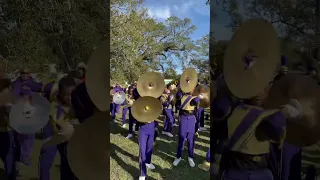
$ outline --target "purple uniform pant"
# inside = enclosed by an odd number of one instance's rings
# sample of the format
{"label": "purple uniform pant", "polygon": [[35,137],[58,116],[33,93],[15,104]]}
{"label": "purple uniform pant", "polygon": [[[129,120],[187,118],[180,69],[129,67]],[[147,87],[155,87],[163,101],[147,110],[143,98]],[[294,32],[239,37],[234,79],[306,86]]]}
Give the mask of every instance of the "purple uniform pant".
{"label": "purple uniform pant", "polygon": [[123,108],[122,113],[122,123],[125,124],[126,124],[126,116],[129,110],[129,108]]}
{"label": "purple uniform pant", "polygon": [[[46,148],[42,148],[40,152],[39,161],[39,180],[50,180],[50,170],[51,168],[57,152],[59,151],[60,157],[60,180],[77,180],[77,179],[72,172],[69,166],[67,158],[67,143],[63,143],[56,146],[54,146]],[[52,128],[50,124],[48,124],[44,127],[43,132],[44,138],[49,138],[52,134]]]}
{"label": "purple uniform pant", "polygon": [[181,100],[177,100],[175,106],[175,113],[177,113],[180,108],[181,104]]}
{"label": "purple uniform pant", "polygon": [[168,108],[164,108],[164,117],[165,115],[164,122],[164,131],[166,132],[170,132],[171,134],[173,124],[174,122],[173,110]]}
{"label": "purple uniform pant", "polygon": [[129,107],[129,134],[132,134],[133,132],[133,126],[135,123],[135,131],[138,131],[139,129],[138,123],[137,123],[135,119],[132,115],[131,111],[131,107]]}
{"label": "purple uniform pant", "polygon": [[16,147],[16,151],[17,161],[18,161],[26,165],[29,165],[30,163],[30,157],[33,150],[33,147],[35,139],[35,134],[22,134],[15,132],[14,133],[15,143]]}
{"label": "purple uniform pant", "polygon": [[11,131],[7,132],[0,132],[0,140],[1,144],[0,151],[0,156],[2,161],[4,165],[5,172],[8,180],[16,180],[16,173],[15,160],[14,141],[14,133]]}
{"label": "purple uniform pant", "polygon": [[111,116],[113,120],[116,118],[115,108],[115,104],[114,103],[110,103],[110,110]]}
{"label": "purple uniform pant", "polygon": [[118,114],[120,113],[121,104],[114,104],[115,106],[115,113]]}
{"label": "purple uniform pant", "polygon": [[140,157],[139,162],[141,174],[141,176],[147,176],[146,162],[148,164],[152,163],[151,162],[151,161],[153,150],[153,146],[155,130],[155,123],[153,122],[145,124],[144,124],[140,126],[139,135],[139,145]]}
{"label": "purple uniform pant", "polygon": [[198,117],[200,125],[200,127],[204,127],[204,118],[205,120],[204,116],[205,118],[204,112],[204,108],[199,107],[198,110]]}
{"label": "purple uniform pant", "polygon": [[272,174],[270,170],[266,169],[256,170],[244,170],[234,169],[231,169],[224,171],[222,175],[222,180],[272,180],[274,179]]}
{"label": "purple uniform pant", "polygon": [[206,155],[206,161],[210,163],[211,162],[210,159],[210,147]]}
{"label": "purple uniform pant", "polygon": [[185,139],[187,139],[188,145],[188,154],[190,158],[194,158],[194,143],[195,129],[196,117],[193,115],[180,115],[179,118],[180,122],[179,131],[179,136],[177,152],[176,158],[181,158],[184,145]]}

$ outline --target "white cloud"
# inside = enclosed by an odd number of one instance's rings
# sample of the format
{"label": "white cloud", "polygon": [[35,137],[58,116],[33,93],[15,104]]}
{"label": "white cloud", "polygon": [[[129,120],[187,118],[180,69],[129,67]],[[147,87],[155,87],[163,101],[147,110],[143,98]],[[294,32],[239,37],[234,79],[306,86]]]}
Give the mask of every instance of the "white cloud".
{"label": "white cloud", "polygon": [[188,1],[190,2],[183,3],[182,5],[175,5],[173,6],[174,10],[179,12],[182,13],[187,13],[194,4],[192,1]]}
{"label": "white cloud", "polygon": [[157,19],[161,20],[165,20],[171,16],[171,11],[169,7],[167,6],[163,7],[158,7],[160,8],[150,7],[148,9],[148,15]]}

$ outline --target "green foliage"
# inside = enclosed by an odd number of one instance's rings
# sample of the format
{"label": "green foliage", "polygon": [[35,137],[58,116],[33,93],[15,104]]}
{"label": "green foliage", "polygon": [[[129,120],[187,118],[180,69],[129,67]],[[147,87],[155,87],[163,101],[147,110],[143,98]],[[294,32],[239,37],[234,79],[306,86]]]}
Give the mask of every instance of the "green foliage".
{"label": "green foliage", "polygon": [[3,4],[4,17],[0,33],[1,40],[0,45],[1,54],[10,62],[11,69],[23,67],[29,67],[35,70],[41,70],[42,65],[48,63],[56,63],[61,70],[68,70],[74,68],[78,62],[87,61],[93,49],[94,45],[102,39],[107,33],[107,28],[108,12],[106,3],[102,0],[79,0],[75,1],[69,0],[62,1],[58,0],[25,1],[19,0],[10,0]]}
{"label": "green foliage", "polygon": [[[187,61],[190,55],[196,48],[195,43],[190,36],[196,28],[188,18],[183,19],[173,16],[163,22],[159,22],[147,15],[147,10],[143,5],[143,1],[128,0],[124,1],[112,0],[111,17],[111,51],[112,55],[111,62],[111,78],[115,80],[124,80],[131,82],[138,79],[140,75],[148,71],[153,70],[162,72],[167,77],[172,77],[176,76],[172,70],[176,69],[178,66],[185,67],[189,65]],[[174,61],[177,59],[179,60],[178,64]]]}
{"label": "green foliage", "polygon": [[[66,71],[74,68],[80,62],[86,62],[90,56],[96,44],[108,34],[109,10],[104,0],[79,0],[75,1],[69,0],[49,0],[33,1],[11,0],[1,5],[4,15],[0,17],[0,41],[0,54],[9,64],[10,71],[23,67],[29,67],[36,71],[43,71],[44,64],[51,63],[56,63],[59,70]],[[168,74],[170,69],[176,69],[178,65],[184,67],[189,66],[188,62],[190,55],[197,51],[202,51],[190,37],[196,28],[188,18],[182,19],[172,16],[163,22],[159,22],[148,16],[147,11],[143,4],[145,0],[111,0],[110,21],[110,34],[111,52],[110,69],[111,79],[119,81],[120,83],[131,82],[138,79],[140,75],[149,70],[156,70]],[[176,76],[171,73],[170,76]],[[179,60],[178,64],[175,59]]]}

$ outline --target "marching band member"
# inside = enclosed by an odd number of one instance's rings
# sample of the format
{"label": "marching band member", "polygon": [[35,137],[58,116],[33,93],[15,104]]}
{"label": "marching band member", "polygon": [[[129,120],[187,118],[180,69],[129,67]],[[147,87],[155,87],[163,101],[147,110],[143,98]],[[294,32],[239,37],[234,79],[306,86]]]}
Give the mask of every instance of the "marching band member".
{"label": "marching band member", "polygon": [[163,113],[165,117],[164,120],[164,127],[162,133],[163,134],[169,137],[173,137],[172,132],[171,134],[174,121],[174,116],[173,109],[169,107],[173,99],[172,95],[170,95],[169,85],[168,84],[165,90],[160,99],[161,99],[163,106]]}
{"label": "marching band member", "polygon": [[179,129],[179,137],[176,158],[173,163],[174,166],[176,166],[180,163],[181,159],[182,153],[184,146],[185,139],[187,139],[188,145],[188,161],[190,166],[193,167],[195,166],[194,159],[193,161],[194,155],[194,144],[195,128],[196,118],[194,113],[195,107],[197,107],[200,101],[201,100],[197,97],[192,97],[193,91],[189,93],[186,93],[181,99],[182,105],[180,106],[179,115],[180,124]]}
{"label": "marching band member", "polygon": [[[223,148],[224,142],[226,142],[228,137],[227,119],[235,107],[237,106],[238,102],[232,95],[228,90],[224,80],[222,76],[218,77],[216,82],[217,86],[217,95],[214,100],[211,106],[213,115],[213,129],[210,140],[213,146],[211,146],[208,152],[206,157],[206,161],[198,166],[201,170],[208,171],[210,168],[210,162],[213,162],[212,170],[213,174],[218,174],[220,161]],[[212,154],[212,160],[210,160],[211,156]],[[210,149],[212,153],[211,155]]]}
{"label": "marching band member", "polygon": [[[258,179],[273,179],[273,176],[270,170],[268,170],[268,165],[267,158],[270,151],[270,141],[277,142],[281,142],[285,136],[285,129],[287,118],[295,118],[302,115],[302,109],[300,103],[296,100],[290,100],[287,105],[283,106],[283,108],[278,111],[266,112],[261,108],[263,101],[267,94],[269,87],[267,87],[265,92],[253,98],[246,100],[235,108],[228,119],[228,122],[233,122],[228,124],[228,143],[221,158],[220,169],[224,171],[222,177],[224,179],[231,179],[236,178],[247,179],[251,179],[250,176],[254,176]],[[255,131],[263,133],[266,136],[262,139],[256,136],[250,136]],[[232,125],[236,125],[236,127],[230,126]],[[245,140],[246,144],[242,144]]]}
{"label": "marching band member", "polygon": [[[50,138],[54,134],[59,134],[59,122],[69,122],[73,117],[70,116],[70,108],[72,108],[71,98],[71,94],[75,87],[74,78],[66,77],[61,79],[59,83],[59,89],[57,99],[55,102],[52,102],[52,106],[50,118],[50,125],[45,126],[43,130],[43,134],[46,139]],[[60,179],[65,180],[76,179],[71,170],[69,166],[66,154],[66,150],[67,142],[52,146],[53,147],[42,148],[40,153],[39,160],[39,176],[40,180],[50,180],[50,169],[52,165],[56,155],[58,150],[60,154]]]}
{"label": "marching band member", "polygon": [[153,144],[156,137],[155,136],[155,131],[156,125],[155,121],[153,121],[149,123],[140,123],[139,121],[139,153],[140,151],[139,160],[139,164],[141,173],[139,179],[140,180],[145,180],[145,179],[147,175],[147,169],[145,168],[153,169],[151,170],[155,169],[155,167],[152,163]]}
{"label": "marching band member", "polygon": [[[6,176],[8,180],[16,180],[17,176],[16,174],[15,153],[14,138],[14,134],[9,124],[9,115],[11,107],[10,102],[6,102],[6,104],[0,107],[1,122],[0,125],[0,140],[1,144],[0,153],[0,157],[3,162]],[[9,79],[3,79],[3,77],[0,81],[1,81],[1,91],[0,93],[4,92],[4,90],[12,88],[11,87],[11,80]]]}
{"label": "marching band member", "polygon": [[[158,125],[158,124],[154,119],[154,121],[147,123],[142,123],[137,121],[136,127],[137,125],[139,128],[139,153],[139,157],[140,175],[139,180],[145,180],[147,175],[147,168],[151,169],[151,170],[155,169],[155,167],[152,163],[152,156],[154,143],[157,136],[157,132],[156,129]],[[140,97],[140,96],[137,90],[134,94],[136,100]]]}
{"label": "marching band member", "polygon": [[[87,92],[87,90],[85,82],[83,82],[77,86],[73,91],[71,94],[71,97],[72,105],[75,115],[79,121],[81,123],[82,123],[87,119],[93,115],[96,110],[96,106],[94,104],[91,100]],[[109,104],[112,105],[112,103]]]}
{"label": "marching band member", "polygon": [[[129,108],[129,133],[126,138],[127,139],[129,139],[133,137],[133,126],[135,123],[135,131],[138,131],[139,130],[139,126],[137,122],[133,116],[132,117],[131,108],[129,105],[128,109]],[[137,100],[140,96],[136,88],[132,90],[132,96],[134,100]]]}
{"label": "marching band member", "polygon": [[[116,119],[116,114],[119,114],[120,113],[120,109],[121,105],[119,104],[117,104],[113,103],[112,105],[112,109],[110,109],[112,116],[113,119],[111,120],[115,121]],[[115,87],[113,87],[113,92],[115,93],[122,92],[122,89],[120,85],[118,84],[120,83],[116,83]]]}
{"label": "marching band member", "polygon": [[[35,138],[35,134],[22,134],[15,132],[14,132],[17,155],[19,156],[17,159],[17,168],[19,169],[21,163],[28,166],[30,163],[29,159],[32,151]],[[25,94],[23,93],[27,92],[25,89],[26,88],[33,92],[41,92],[42,88],[42,84],[35,81],[30,75],[30,71],[27,69],[23,69],[20,71],[20,75],[18,79],[12,83],[12,85],[13,91],[16,96],[16,97],[20,98]],[[29,90],[28,94],[30,94]]]}
{"label": "marching band member", "polygon": [[131,86],[129,86],[126,92],[126,101],[124,102],[124,106],[122,110],[122,123],[123,123],[122,127],[125,127],[126,123],[126,116],[129,110],[129,107],[126,106],[129,102],[130,104],[133,99],[132,96],[133,87]]}

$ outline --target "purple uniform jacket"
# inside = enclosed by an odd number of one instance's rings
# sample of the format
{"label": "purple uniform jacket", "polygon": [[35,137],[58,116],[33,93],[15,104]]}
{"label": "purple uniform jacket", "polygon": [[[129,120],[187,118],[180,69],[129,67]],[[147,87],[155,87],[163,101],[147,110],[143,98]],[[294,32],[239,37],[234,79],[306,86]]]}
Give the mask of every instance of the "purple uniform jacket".
{"label": "purple uniform jacket", "polygon": [[43,94],[44,97],[48,100],[50,100],[52,98],[51,95],[51,91],[55,83],[55,81],[51,81],[53,82],[48,83],[44,86],[42,90]]}
{"label": "purple uniform jacket", "polygon": [[41,83],[36,82],[33,78],[28,79],[30,80],[24,81],[20,78],[17,79],[17,80],[12,83],[13,91],[16,96],[20,96],[21,93],[23,93],[22,88],[23,87],[27,87],[33,92],[41,92],[42,90],[43,84]]}

